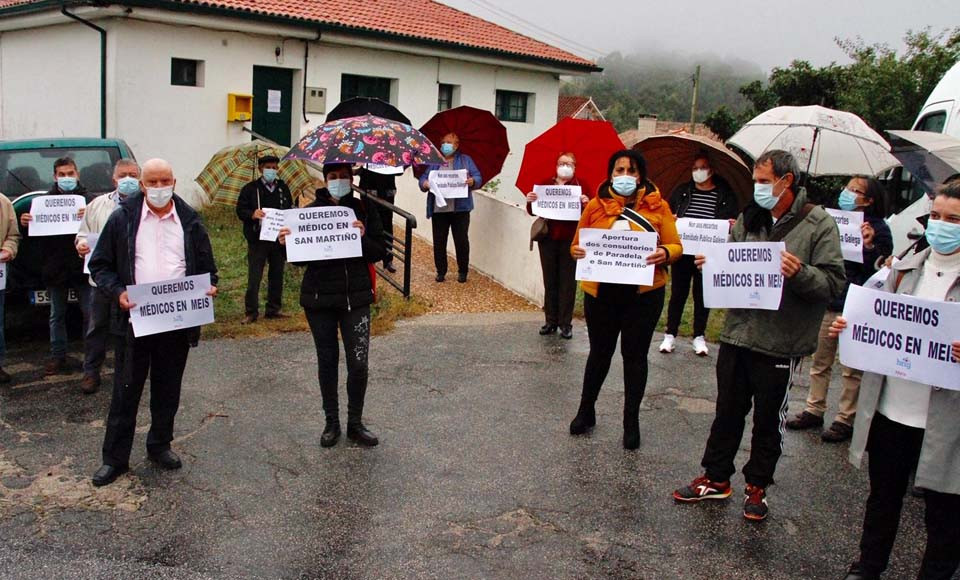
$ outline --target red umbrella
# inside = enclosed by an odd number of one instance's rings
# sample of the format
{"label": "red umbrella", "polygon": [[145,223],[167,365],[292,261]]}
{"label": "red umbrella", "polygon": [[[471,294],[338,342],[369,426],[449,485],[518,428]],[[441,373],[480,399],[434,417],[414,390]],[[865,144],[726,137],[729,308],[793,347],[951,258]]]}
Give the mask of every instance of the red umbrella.
{"label": "red umbrella", "polygon": [[[471,157],[481,173],[484,183],[488,182],[500,173],[509,150],[506,128],[491,112],[467,106],[460,106],[437,113],[419,130],[434,143],[439,144],[447,133],[454,133],[459,137],[460,143],[459,151]],[[419,177],[427,167],[415,167],[415,174]]]}
{"label": "red umbrella", "polygon": [[615,151],[626,149],[612,123],[604,121],[584,120],[567,117],[527,144],[524,153],[516,183],[521,192],[526,193],[532,191],[534,185],[554,176],[557,158],[568,151],[576,156],[576,176],[594,190],[584,193],[590,195],[603,182],[608,178],[607,167],[609,158]]}

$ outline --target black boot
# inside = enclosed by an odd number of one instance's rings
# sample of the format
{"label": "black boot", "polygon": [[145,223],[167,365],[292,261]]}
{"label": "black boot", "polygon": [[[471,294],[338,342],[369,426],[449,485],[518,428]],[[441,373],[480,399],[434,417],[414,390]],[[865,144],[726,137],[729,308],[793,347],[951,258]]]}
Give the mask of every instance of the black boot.
{"label": "black boot", "polygon": [[341,435],[341,428],[339,419],[333,418],[328,418],[326,421],[326,425],[320,439],[321,447],[328,448],[334,446],[338,441]]}
{"label": "black boot", "polygon": [[349,423],[347,427],[347,438],[362,446],[369,447],[373,447],[378,445],[379,441],[376,435],[370,431],[360,422]]}
{"label": "black boot", "polygon": [[587,402],[582,399],[577,414],[571,423],[569,429],[571,435],[580,435],[586,433],[596,425],[596,420],[594,402]]}
{"label": "black boot", "polygon": [[639,410],[642,399],[642,392],[638,389],[627,386],[625,394],[624,405],[623,426],[624,430],[623,441],[623,445],[624,449],[633,450],[638,449],[640,444],[639,419]]}

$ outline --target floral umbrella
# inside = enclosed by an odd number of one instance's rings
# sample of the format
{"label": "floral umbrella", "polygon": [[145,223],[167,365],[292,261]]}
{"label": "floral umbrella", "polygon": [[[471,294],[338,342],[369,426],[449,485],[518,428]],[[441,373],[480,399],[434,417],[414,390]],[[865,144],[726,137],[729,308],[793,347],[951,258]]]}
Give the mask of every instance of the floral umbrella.
{"label": "floral umbrella", "polygon": [[303,159],[322,164],[335,163],[370,163],[387,165],[395,167],[414,164],[443,164],[443,157],[426,136],[410,125],[367,114],[362,116],[340,119],[323,124],[306,135],[287,153],[284,159]]}

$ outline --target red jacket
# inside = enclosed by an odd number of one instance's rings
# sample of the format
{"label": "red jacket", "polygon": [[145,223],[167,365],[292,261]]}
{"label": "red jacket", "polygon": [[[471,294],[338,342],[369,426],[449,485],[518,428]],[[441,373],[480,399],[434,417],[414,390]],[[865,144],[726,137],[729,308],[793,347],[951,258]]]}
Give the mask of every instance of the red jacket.
{"label": "red jacket", "polygon": [[[547,218],[548,228],[548,238],[557,241],[572,241],[577,229],[578,222],[572,221],[551,220]],[[594,199],[596,193],[575,176],[565,185],[576,186],[580,186],[582,190],[582,194]],[[536,185],[556,185],[555,178],[539,181]],[[532,208],[532,203],[528,202],[527,207],[528,214],[533,215]]]}

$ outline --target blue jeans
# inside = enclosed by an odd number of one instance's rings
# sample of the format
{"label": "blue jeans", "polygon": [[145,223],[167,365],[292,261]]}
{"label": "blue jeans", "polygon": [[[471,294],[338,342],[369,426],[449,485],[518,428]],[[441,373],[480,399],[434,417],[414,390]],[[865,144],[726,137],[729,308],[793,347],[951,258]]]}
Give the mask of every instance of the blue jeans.
{"label": "blue jeans", "polygon": [[[67,353],[68,338],[66,320],[68,304],[68,294],[70,286],[50,286],[48,290],[50,301],[50,308],[49,327],[52,358],[65,358]],[[89,285],[85,290],[82,286],[77,288],[81,305],[86,303],[85,299],[89,290]],[[83,328],[87,329],[87,308],[83,307]]]}
{"label": "blue jeans", "polygon": [[6,353],[4,329],[5,323],[4,317],[5,307],[5,290],[0,290],[0,368],[5,364],[5,357]]}

